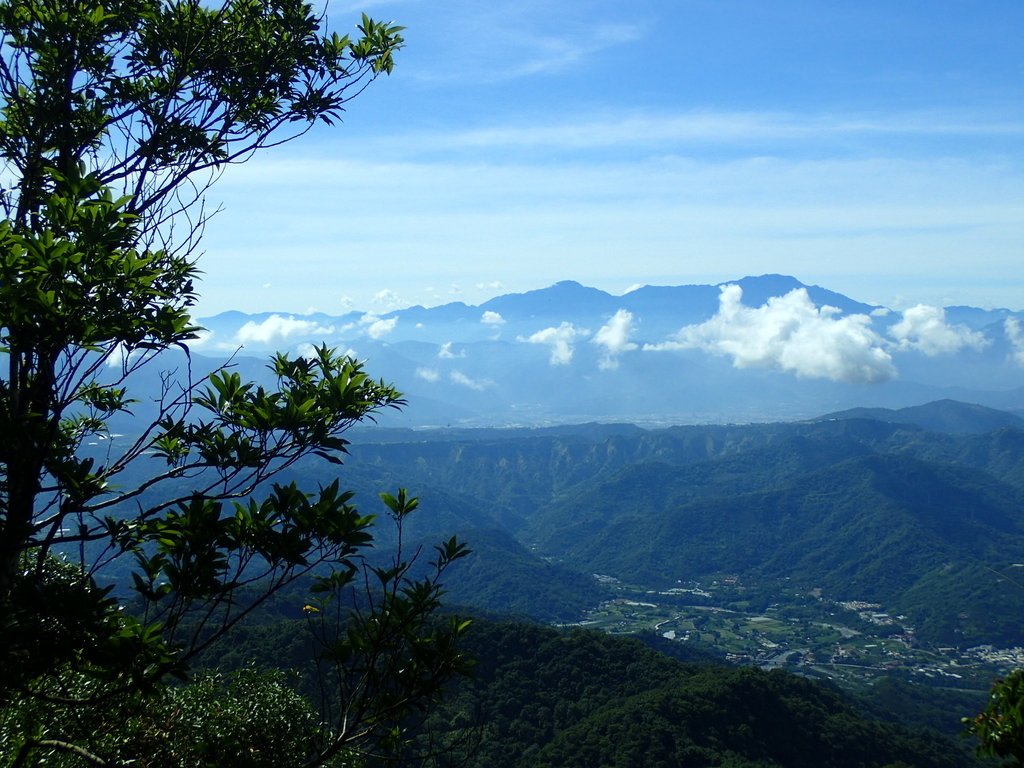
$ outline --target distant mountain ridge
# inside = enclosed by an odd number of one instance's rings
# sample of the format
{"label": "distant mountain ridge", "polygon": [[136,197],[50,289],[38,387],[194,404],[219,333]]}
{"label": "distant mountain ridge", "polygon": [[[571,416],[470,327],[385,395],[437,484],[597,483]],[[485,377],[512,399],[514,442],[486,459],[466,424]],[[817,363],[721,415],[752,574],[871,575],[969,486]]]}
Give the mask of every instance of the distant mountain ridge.
{"label": "distant mountain ridge", "polygon": [[654,317],[669,316],[674,324],[706,319],[717,311],[721,289],[728,284],[742,287],[747,305],[756,306],[794,290],[805,289],[817,306],[833,306],[847,313],[870,313],[880,307],[859,302],[819,286],[804,284],[792,276],[768,274],[747,277],[712,285],[642,286],[621,295],[614,295],[572,280],[564,280],[549,286],[520,293],[505,294],[476,305],[452,302],[432,307],[418,305],[379,312],[371,310],[350,311],[339,316],[320,312],[304,314],[271,311],[249,314],[231,310],[200,319],[201,324],[209,328],[240,326],[247,322],[259,323],[275,315],[322,324],[348,324],[371,314],[385,320],[398,319],[405,330],[395,338],[412,336],[417,323],[435,320],[441,323],[478,323],[485,312],[497,312],[507,322],[527,321],[538,318],[598,318],[609,316],[619,309]]}
{"label": "distant mountain ridge", "polygon": [[969,404],[947,399],[940,401],[897,409],[881,408],[856,408],[825,415],[822,419],[867,419],[899,424],[912,424],[932,431],[958,434],[990,432],[1002,428],[1024,429],[1024,419],[1008,412],[974,404]]}
{"label": "distant mountain ridge", "polygon": [[191,348],[197,370],[209,369],[231,354],[237,363],[258,370],[260,366],[243,360],[283,350],[299,355],[323,342],[367,361],[370,374],[395,382],[411,403],[402,416],[386,418],[387,424],[488,426],[537,425],[591,421],[625,421],[650,425],[807,418],[857,407],[898,409],[947,398],[1024,413],[1024,312],[958,307],[913,307],[900,312],[862,302],[786,275],[765,274],[712,285],[644,286],[618,296],[568,280],[541,289],[499,296],[475,307],[458,301],[440,306],[349,312],[342,315],[228,312],[199,320],[208,330]]}

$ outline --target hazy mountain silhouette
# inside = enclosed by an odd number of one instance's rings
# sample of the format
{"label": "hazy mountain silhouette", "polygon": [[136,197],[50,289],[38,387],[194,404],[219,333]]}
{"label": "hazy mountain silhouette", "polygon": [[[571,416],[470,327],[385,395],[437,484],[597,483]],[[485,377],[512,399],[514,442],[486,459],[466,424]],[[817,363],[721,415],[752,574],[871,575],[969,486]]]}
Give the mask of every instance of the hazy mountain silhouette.
{"label": "hazy mountain silhouette", "polygon": [[370,374],[393,381],[408,395],[409,408],[387,422],[426,425],[534,425],[608,420],[658,424],[806,418],[856,407],[897,410],[947,398],[1002,409],[1024,409],[1024,343],[1008,329],[1007,320],[1024,321],[1024,313],[1000,309],[916,307],[897,313],[782,275],[769,274],[713,285],[642,286],[619,297],[568,279],[545,288],[500,296],[475,307],[459,302],[433,307],[417,306],[380,313],[350,312],[343,315],[227,312],[201,321],[212,334],[192,346],[197,369],[209,368],[232,353],[237,361],[279,350],[302,353],[312,344],[327,343],[367,361]]}

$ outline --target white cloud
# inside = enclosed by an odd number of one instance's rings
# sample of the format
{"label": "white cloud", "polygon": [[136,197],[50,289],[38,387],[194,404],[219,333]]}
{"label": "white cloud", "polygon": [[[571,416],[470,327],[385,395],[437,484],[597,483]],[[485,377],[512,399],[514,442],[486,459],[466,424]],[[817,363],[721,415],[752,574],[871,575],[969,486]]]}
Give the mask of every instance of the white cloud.
{"label": "white cloud", "polygon": [[106,361],[107,368],[125,368],[133,355],[137,357],[141,354],[138,350],[128,351],[127,347],[119,341],[112,349]]}
{"label": "white cloud", "polygon": [[588,332],[576,328],[571,323],[563,322],[560,326],[547,328],[537,332],[528,337],[519,337],[518,340],[529,343],[550,345],[551,349],[550,364],[555,365],[565,365],[571,362],[574,350],[573,345],[578,337],[586,336]]}
{"label": "white cloud", "polygon": [[421,367],[416,369],[415,374],[417,377],[431,383],[435,383],[439,380],[440,376],[437,370],[423,367]]}
{"label": "white cloud", "polygon": [[371,313],[366,313],[360,319],[360,324],[366,326],[366,332],[369,337],[373,339],[378,340],[389,334],[397,326],[399,317],[392,317],[387,319],[383,319]]}
{"label": "white cloud", "polygon": [[981,332],[973,331],[962,325],[952,326],[946,323],[945,309],[919,304],[902,312],[903,318],[889,329],[890,336],[896,340],[898,348],[902,350],[917,350],[929,356],[955,353],[966,347],[978,350],[984,349],[990,342]]}
{"label": "white cloud", "polygon": [[317,356],[317,346],[309,342],[305,342],[297,346],[296,353],[299,357],[309,360],[314,360]]}
{"label": "white cloud", "polygon": [[213,340],[215,336],[215,332],[211,330],[203,329],[196,332],[196,338],[187,343],[190,349],[202,348],[209,345]]}
{"label": "white cloud", "polygon": [[475,288],[482,290],[499,290],[503,288],[503,284],[499,281],[491,281],[489,282],[479,282],[475,284]]}
{"label": "white cloud", "polygon": [[390,289],[384,289],[376,292],[372,299],[372,304],[384,306],[388,309],[402,306],[403,302],[396,292]]}
{"label": "white cloud", "polygon": [[442,345],[438,352],[437,356],[442,359],[449,359],[464,358],[466,357],[466,353],[465,349],[461,349],[456,353],[452,351],[453,342],[449,341],[442,344]]}
{"label": "white cloud", "polygon": [[592,342],[604,348],[604,355],[599,364],[602,369],[613,369],[618,367],[618,356],[624,352],[633,350],[637,348],[637,344],[628,341],[633,329],[633,314],[624,309],[619,309],[609,321],[597,331]]}
{"label": "white cloud", "polygon": [[332,334],[335,330],[333,326],[323,326],[313,321],[298,319],[292,316],[286,317],[275,314],[258,323],[249,320],[237,331],[236,336],[237,341],[242,344],[251,343],[268,344],[279,343],[298,336],[322,336]]}
{"label": "white cloud", "polygon": [[914,113],[896,114],[883,119],[773,111],[730,111],[690,110],[665,113],[634,111],[630,113],[612,112],[547,123],[523,122],[451,132],[444,136],[431,134],[430,139],[448,146],[461,148],[470,147],[506,148],[529,146],[569,149],[630,145],[692,145],[698,143],[742,143],[756,141],[817,141],[866,137],[878,138],[910,136],[924,138],[932,136],[1021,136],[1024,132],[1024,122],[967,122],[953,115]]}
{"label": "white cloud", "polygon": [[1006,335],[1011,345],[1011,358],[1019,365],[1024,366],[1024,328],[1019,320],[1015,317],[1007,317],[1004,323],[1004,327]]}
{"label": "white cloud", "polygon": [[492,385],[492,381],[485,379],[473,379],[460,371],[454,370],[449,375],[450,379],[453,383],[461,385],[477,391],[481,391]]}
{"label": "white cloud", "polygon": [[839,310],[833,307],[817,308],[802,287],[783,296],[771,298],[764,306],[753,308],[742,305],[742,289],[735,284],[721,288],[719,312],[705,323],[682,328],[674,340],[660,345],[647,345],[645,349],[698,349],[732,358],[735,368],[762,367],[790,372],[803,377],[862,383],[882,381],[894,377],[896,372],[884,340],[870,328],[870,318],[866,315],[839,316]]}
{"label": "white cloud", "polygon": [[480,320],[482,324],[495,326],[502,325],[506,322],[500,313],[488,310],[483,313]]}

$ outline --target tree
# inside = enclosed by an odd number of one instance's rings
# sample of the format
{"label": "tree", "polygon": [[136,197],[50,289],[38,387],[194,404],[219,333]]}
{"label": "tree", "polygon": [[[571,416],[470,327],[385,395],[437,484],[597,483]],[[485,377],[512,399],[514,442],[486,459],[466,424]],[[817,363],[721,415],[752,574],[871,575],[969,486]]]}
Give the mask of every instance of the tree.
{"label": "tree", "polygon": [[1003,679],[999,679],[994,682],[987,706],[976,717],[963,719],[966,733],[977,737],[979,754],[1004,760],[1003,765],[1014,766],[1024,765],[1024,670],[1015,669]]}
{"label": "tree", "polygon": [[[266,596],[319,568],[319,588],[337,594],[366,573],[384,596],[351,621],[329,651],[344,660],[375,658],[379,677],[365,676],[357,729],[346,711],[320,759],[386,732],[463,664],[454,642],[465,624],[434,625],[442,571],[467,550],[453,539],[440,546],[431,576],[414,579],[402,551],[388,568],[365,569],[360,558],[372,544],[371,517],[360,512],[336,479],[311,492],[275,479],[302,459],[340,465],[347,428],[403,401],[392,385],[370,379],[359,363],[322,346],[310,358],[273,357],[274,388],[244,381],[228,366],[199,381],[190,376],[188,344],[198,333],[189,313],[196,300],[196,250],[209,217],[204,194],[227,166],[302,134],[318,121],[331,124],[374,77],[391,71],[403,28],[362,16],[358,38],[321,33],[322,21],[303,0],[226,0],[218,7],[191,0],[1,0],[0,5],[0,209],[0,349],[7,363],[0,389],[0,705],[42,701],[74,713],[80,724],[118,697],[142,695],[227,631]],[[182,354],[184,373],[164,372],[157,418],[97,454],[87,443],[110,436],[110,418],[131,413],[130,377],[176,350]],[[44,749],[102,757],[45,729],[24,742],[20,761]],[[126,559],[132,564],[132,610],[96,577]],[[416,504],[403,493],[383,498],[398,525]]]}

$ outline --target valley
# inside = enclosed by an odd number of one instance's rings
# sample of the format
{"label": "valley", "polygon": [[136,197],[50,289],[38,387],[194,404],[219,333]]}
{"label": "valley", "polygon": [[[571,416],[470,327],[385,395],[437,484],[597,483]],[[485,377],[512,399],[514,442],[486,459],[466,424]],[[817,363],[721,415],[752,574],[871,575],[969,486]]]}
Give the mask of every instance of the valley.
{"label": "valley", "polygon": [[829,680],[846,688],[859,690],[885,676],[927,686],[987,692],[992,680],[1024,664],[1024,647],[999,648],[988,644],[970,647],[938,646],[919,640],[908,616],[888,614],[882,604],[852,600],[833,601],[819,589],[806,590],[779,583],[772,585],[748,585],[732,575],[704,583],[693,581],[663,591],[623,583],[609,576],[597,577],[609,587],[613,596],[588,612],[577,625],[619,634],[654,633],[666,640],[708,651],[732,663],[769,669],[783,668],[804,676]]}

